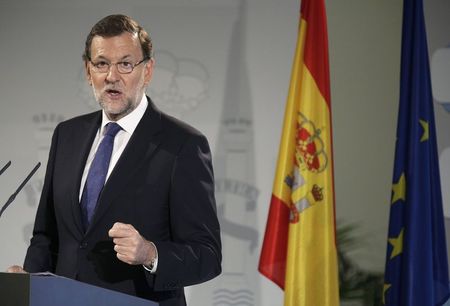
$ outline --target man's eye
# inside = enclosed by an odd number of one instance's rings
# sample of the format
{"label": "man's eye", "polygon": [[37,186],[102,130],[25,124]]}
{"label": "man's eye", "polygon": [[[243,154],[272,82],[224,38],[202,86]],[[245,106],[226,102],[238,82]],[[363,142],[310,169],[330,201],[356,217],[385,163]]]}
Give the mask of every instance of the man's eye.
{"label": "man's eye", "polygon": [[126,68],[131,68],[133,66],[132,63],[128,62],[121,62],[118,64],[122,67],[128,69]]}
{"label": "man's eye", "polygon": [[98,62],[94,65],[98,68],[104,68],[109,66],[110,65],[106,62],[102,61]]}

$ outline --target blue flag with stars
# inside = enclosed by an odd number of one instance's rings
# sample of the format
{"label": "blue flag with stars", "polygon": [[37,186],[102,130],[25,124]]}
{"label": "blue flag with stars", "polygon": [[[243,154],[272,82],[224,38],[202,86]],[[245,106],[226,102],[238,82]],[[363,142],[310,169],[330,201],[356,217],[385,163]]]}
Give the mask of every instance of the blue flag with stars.
{"label": "blue flag with stars", "polygon": [[383,304],[395,306],[428,306],[443,305],[448,299],[450,295],[445,233],[435,126],[427,44],[422,0],[404,0],[402,42],[400,96],[397,131],[397,136],[389,226],[383,295]]}

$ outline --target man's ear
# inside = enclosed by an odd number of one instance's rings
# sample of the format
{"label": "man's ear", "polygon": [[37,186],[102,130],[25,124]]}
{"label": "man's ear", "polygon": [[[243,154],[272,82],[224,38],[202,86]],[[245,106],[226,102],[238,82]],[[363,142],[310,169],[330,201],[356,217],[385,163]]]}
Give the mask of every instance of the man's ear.
{"label": "man's ear", "polygon": [[144,81],[145,85],[148,85],[150,82],[152,77],[155,61],[153,57],[152,56],[145,64],[145,77]]}
{"label": "man's ear", "polygon": [[86,79],[87,80],[89,85],[92,86],[92,77],[90,69],[90,66],[88,61],[85,61],[84,63],[85,67],[85,71]]}

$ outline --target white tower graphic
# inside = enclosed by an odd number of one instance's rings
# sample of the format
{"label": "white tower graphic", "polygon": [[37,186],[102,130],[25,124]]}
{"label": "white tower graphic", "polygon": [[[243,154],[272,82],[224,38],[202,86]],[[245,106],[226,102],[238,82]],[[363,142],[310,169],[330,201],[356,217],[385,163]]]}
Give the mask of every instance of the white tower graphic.
{"label": "white tower graphic", "polygon": [[234,25],[231,40],[223,106],[220,124],[217,146],[214,155],[214,165],[216,188],[216,198],[222,236],[223,257],[222,266],[223,270],[221,276],[207,283],[191,289],[192,297],[190,304],[195,305],[209,306],[234,305],[260,305],[259,278],[257,271],[258,255],[257,212],[256,208],[259,191],[254,187],[255,179],[254,144],[252,102],[249,87],[248,75],[245,58],[245,29],[246,1],[242,0],[240,5],[238,18]]}

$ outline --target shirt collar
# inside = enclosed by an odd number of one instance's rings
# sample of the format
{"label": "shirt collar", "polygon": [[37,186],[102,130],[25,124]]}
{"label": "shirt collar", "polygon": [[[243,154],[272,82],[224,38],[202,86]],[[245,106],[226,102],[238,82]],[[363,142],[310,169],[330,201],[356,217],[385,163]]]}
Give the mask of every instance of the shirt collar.
{"label": "shirt collar", "polygon": [[[133,111],[117,121],[116,122],[124,131],[130,134],[134,134],[133,133],[144,114],[147,108],[148,104],[147,98],[144,94],[137,107]],[[100,131],[100,135],[103,135],[105,132],[105,126],[109,123],[114,121],[109,120],[103,109],[102,114],[102,122]]]}

